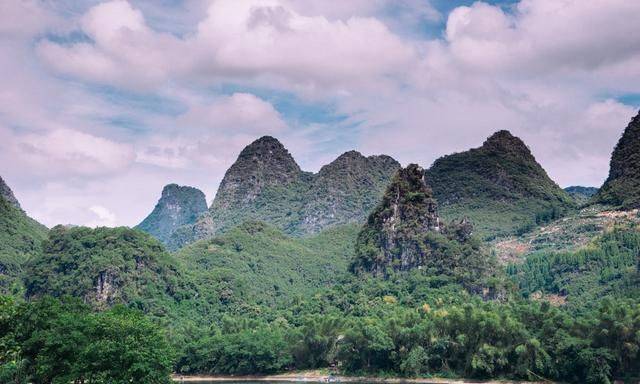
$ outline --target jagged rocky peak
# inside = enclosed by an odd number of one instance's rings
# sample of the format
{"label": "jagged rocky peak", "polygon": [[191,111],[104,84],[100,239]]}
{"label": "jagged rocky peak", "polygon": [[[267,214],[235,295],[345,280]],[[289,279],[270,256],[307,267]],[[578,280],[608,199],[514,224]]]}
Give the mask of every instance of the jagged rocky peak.
{"label": "jagged rocky peak", "polygon": [[359,234],[356,243],[356,257],[350,269],[356,273],[365,273],[380,277],[388,277],[392,274],[416,270],[428,275],[438,276],[445,275],[453,278],[471,291],[481,292],[495,267],[495,261],[472,236],[474,227],[467,218],[456,220],[445,226],[440,218],[436,201],[425,178],[425,171],[418,165],[412,164],[398,171],[387,189],[381,202],[373,212]]}
{"label": "jagged rocky peak", "polygon": [[174,231],[181,226],[195,223],[199,216],[207,211],[207,206],[205,194],[197,188],[186,186],[180,186],[176,184],[170,184],[164,187],[160,199],[151,214],[140,223],[137,228],[142,230],[150,234],[165,243],[167,242]]}
{"label": "jagged rocky peak", "polygon": [[531,156],[530,150],[521,139],[513,135],[507,130],[500,130],[491,135],[483,144],[482,149],[505,153],[525,154]]}
{"label": "jagged rocky peak", "polygon": [[21,207],[18,201],[15,197],[10,187],[6,184],[4,180],[0,176],[0,197],[4,198],[7,201],[16,208],[21,209]]}
{"label": "jagged rocky peak", "polygon": [[405,168],[399,170],[388,187],[380,203],[370,216],[358,237],[356,248],[357,258],[353,268],[357,271],[365,271],[381,276],[387,275],[390,270],[399,271],[405,271],[425,265],[428,256],[423,239],[426,234],[434,232],[438,234],[442,229],[442,224],[438,214],[437,205],[431,189],[426,183],[424,169],[414,163]]}
{"label": "jagged rocky peak", "polygon": [[247,203],[255,200],[264,187],[276,185],[285,185],[298,180],[302,173],[300,168],[284,145],[274,137],[268,136],[263,136],[243,149],[235,162],[226,173],[221,183],[212,208],[233,206],[234,203]]}
{"label": "jagged rocky peak", "polygon": [[616,146],[611,156],[609,175],[603,186],[594,197],[593,202],[598,203],[616,206],[626,210],[640,208],[640,112],[630,122]]}

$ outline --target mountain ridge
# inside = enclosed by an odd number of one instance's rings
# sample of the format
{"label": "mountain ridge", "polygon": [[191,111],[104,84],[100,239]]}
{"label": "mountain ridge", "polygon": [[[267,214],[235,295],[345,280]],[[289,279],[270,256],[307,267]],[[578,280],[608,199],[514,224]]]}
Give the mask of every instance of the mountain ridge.
{"label": "mountain ridge", "polygon": [[249,220],[265,221],[288,234],[298,236],[318,233],[326,228],[362,221],[373,207],[400,164],[388,155],[366,156],[356,151],[349,151],[342,154],[315,174],[303,171],[283,144],[272,136],[264,136],[251,143],[242,150],[234,163],[227,171],[207,212],[200,217],[194,225],[184,226],[176,230],[167,243],[171,249],[176,249],[200,239],[211,238]]}

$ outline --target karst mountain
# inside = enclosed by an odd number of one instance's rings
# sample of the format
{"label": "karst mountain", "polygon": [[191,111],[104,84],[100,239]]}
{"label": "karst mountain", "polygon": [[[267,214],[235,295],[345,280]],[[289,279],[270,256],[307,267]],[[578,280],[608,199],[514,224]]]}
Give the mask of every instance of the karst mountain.
{"label": "karst mountain", "polygon": [[593,202],[603,204],[614,206],[626,210],[640,208],[640,112],[632,120],[626,128],[622,136],[616,146],[611,157],[609,176],[597,194],[593,197]]}

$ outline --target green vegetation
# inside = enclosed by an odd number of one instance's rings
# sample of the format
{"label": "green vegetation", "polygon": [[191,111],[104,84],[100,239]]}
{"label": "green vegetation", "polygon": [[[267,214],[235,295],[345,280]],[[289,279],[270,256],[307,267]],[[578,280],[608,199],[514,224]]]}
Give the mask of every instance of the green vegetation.
{"label": "green vegetation", "polygon": [[70,228],[59,226],[50,230],[49,237],[43,244],[42,254],[31,259],[25,268],[25,284],[27,297],[40,297],[48,295],[59,297],[69,295],[80,298],[98,308],[102,308],[119,303],[125,303],[148,312],[164,313],[173,301],[190,297],[192,293],[186,287],[188,283],[181,274],[173,257],[167,253],[159,242],[143,232],[126,228],[102,228],[92,229],[80,227]]}
{"label": "green vegetation", "polygon": [[523,142],[506,131],[501,131],[488,138],[482,147],[442,157],[436,161],[427,173],[427,179],[439,204],[442,217],[448,220],[458,220],[463,217],[468,217],[473,224],[479,236],[489,238],[527,231],[539,224],[552,220],[572,211],[575,205],[571,197],[550,179]]}
{"label": "green vegetation", "polygon": [[304,238],[292,238],[272,226],[259,222],[248,222],[215,238],[198,242],[181,250],[177,255],[193,273],[200,286],[207,286],[207,290],[227,309],[247,303],[269,306],[297,296],[304,297],[323,287],[329,286],[344,275],[353,257],[353,252],[349,245],[353,244],[358,228],[354,225],[337,227],[314,237]]}
{"label": "green vegetation", "polygon": [[58,384],[75,383],[168,383],[172,365],[173,353],[162,332],[139,312],[118,306],[104,312],[92,313],[89,307],[73,299],[59,300],[48,298],[29,303],[17,303],[12,299],[0,296],[0,376],[0,382],[20,384],[33,383],[54,383]]}
{"label": "green vegetation", "polygon": [[257,140],[245,148],[225,175],[210,209],[193,225],[184,226],[175,230],[167,243],[170,249],[178,249],[199,239],[207,239],[225,232],[249,220],[263,221],[291,235],[298,236],[316,234],[331,227],[362,222],[378,201],[391,178],[400,165],[389,156],[372,156],[366,157],[355,151],[346,152],[315,174],[302,171],[289,152],[276,138],[266,136]]}
{"label": "green vegetation", "polygon": [[16,293],[22,290],[22,285],[20,279],[24,264],[31,258],[39,254],[42,240],[46,237],[47,228],[30,218],[21,210],[4,198],[0,196],[0,294],[5,293]]}
{"label": "green vegetation", "polygon": [[251,318],[241,316],[224,318],[190,346],[178,361],[177,370],[187,373],[268,373],[294,368],[299,369],[325,367],[335,364],[346,374],[383,374],[401,376],[416,376],[429,375],[479,378],[548,379],[580,383],[608,383],[612,377],[631,377],[639,375],[639,357],[640,306],[635,302],[605,300],[593,311],[577,316],[546,303],[516,300],[505,302],[485,302],[445,279],[428,277],[416,272],[384,280],[375,278],[353,279],[272,314]]}
{"label": "green vegetation", "polygon": [[611,157],[609,177],[599,191],[593,198],[592,202],[614,206],[626,210],[640,208],[640,113],[628,125],[616,146]]}
{"label": "green vegetation", "polygon": [[596,306],[600,299],[605,296],[622,297],[636,297],[640,292],[637,271],[640,254],[640,233],[636,228],[615,228],[587,246],[574,252],[537,252],[529,256],[523,264],[510,265],[507,270],[519,287],[521,292],[526,296],[539,292],[545,294],[553,294],[568,297],[569,308],[588,309]]}
{"label": "green vegetation", "polygon": [[571,186],[564,189],[574,200],[578,206],[583,206],[589,203],[592,197],[597,193],[599,189],[594,187]]}
{"label": "green vegetation", "polygon": [[[570,257],[550,260],[553,280],[528,278],[540,275],[531,268],[511,269],[515,283],[522,285],[523,296],[499,277],[482,279],[482,296],[467,286],[475,277],[435,272],[430,268],[388,272],[385,278],[347,273],[359,227],[345,225],[309,238],[291,238],[265,223],[249,222],[214,239],[198,242],[174,256],[167,254],[159,243],[146,234],[131,229],[54,228],[45,244],[43,255],[29,265],[34,272],[25,276],[31,299],[29,303],[4,298],[0,310],[0,374],[3,382],[114,382],[165,382],[170,370],[187,374],[251,374],[333,366],[348,374],[533,379],[543,378],[571,382],[607,383],[612,379],[639,376],[640,307],[627,282],[637,288],[639,234],[632,228],[618,229],[594,243],[593,257],[586,254],[577,268]],[[594,296],[610,296],[594,305],[580,306],[583,295],[563,308],[527,299],[530,290],[544,290],[579,295],[586,281],[605,288],[612,280],[600,280],[606,269],[625,272],[614,290],[592,290]],[[97,302],[100,271],[114,272],[110,299]],[[66,298],[67,293],[79,297],[91,306]],[[463,254],[454,248],[441,259]],[[580,273],[597,275],[599,279],[579,278]],[[572,279],[562,280],[571,267]],[[551,280],[566,281],[563,286]]]}
{"label": "green vegetation", "polygon": [[473,290],[480,291],[486,277],[494,271],[495,264],[482,248],[480,242],[471,237],[472,227],[468,222],[455,223],[445,226],[440,222],[435,201],[430,188],[425,184],[423,168],[411,163],[407,168],[399,170],[384,194],[382,201],[369,217],[367,222],[359,234],[356,245],[356,258],[351,269],[357,272],[367,272],[379,276],[386,276],[393,271],[407,271],[421,268],[425,274],[453,276],[457,281]]}
{"label": "green vegetation", "polygon": [[[187,204],[180,195],[166,198],[151,222],[154,228],[179,237],[180,242],[206,238],[170,254],[159,241],[138,230],[125,228],[54,228],[48,232],[25,215],[17,206],[0,197],[0,287],[13,296],[0,296],[0,383],[168,383],[170,371],[187,374],[263,374],[295,369],[337,368],[341,373],[417,377],[441,376],[486,379],[552,380],[575,383],[610,383],[614,379],[632,380],[640,376],[640,232],[634,212],[582,212],[558,223],[545,224],[573,211],[573,200],[548,178],[521,140],[501,131],[487,140],[483,147],[437,160],[426,179],[434,183],[434,193],[426,184],[424,171],[415,164],[399,171],[384,193],[385,177],[396,164],[391,158],[346,153],[315,176],[301,171],[281,143],[266,137],[247,147],[225,177],[213,210],[194,225],[178,227],[184,218],[171,206]],[[519,258],[502,269],[484,244],[473,235],[473,225],[462,216],[469,216],[485,238],[512,233],[511,243],[526,244]],[[381,200],[363,227],[356,223],[373,204],[379,188]],[[443,225],[438,212],[438,196],[446,216],[458,220]]]}

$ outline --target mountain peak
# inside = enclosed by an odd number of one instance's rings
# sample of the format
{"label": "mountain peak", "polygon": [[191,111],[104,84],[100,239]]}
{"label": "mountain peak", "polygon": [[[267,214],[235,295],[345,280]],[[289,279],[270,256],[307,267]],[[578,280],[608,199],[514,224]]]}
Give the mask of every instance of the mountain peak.
{"label": "mountain peak", "polygon": [[606,181],[598,193],[594,198],[594,202],[619,206],[623,209],[631,209],[640,208],[640,111],[631,121],[625,130],[614,150],[611,158],[609,175]]}
{"label": "mountain peak", "polygon": [[267,153],[275,151],[276,152],[288,152],[284,145],[280,141],[274,137],[266,135],[259,138],[255,140],[244,148],[241,154],[244,153]]}
{"label": "mountain peak", "polygon": [[524,153],[531,155],[529,148],[526,145],[519,137],[515,136],[508,130],[500,130],[491,135],[483,144],[482,148],[486,150],[514,153]]}
{"label": "mountain peak", "polygon": [[203,192],[196,188],[188,186],[181,186],[177,184],[173,183],[167,185],[163,188],[161,198],[165,199],[168,198],[180,196],[184,196],[186,194],[192,194],[196,196],[206,198]]}
{"label": "mountain peak", "polygon": [[21,209],[21,207],[18,201],[15,197],[10,187],[6,184],[2,178],[1,176],[0,178],[0,197],[1,197],[8,201],[10,204],[19,209]]}
{"label": "mountain peak", "polygon": [[360,234],[356,245],[357,259],[353,267],[354,271],[369,272],[381,276],[385,276],[392,270],[408,270],[424,265],[426,256],[418,238],[429,232],[440,232],[441,224],[437,211],[437,205],[433,197],[432,190],[426,183],[424,169],[416,164],[411,164],[405,168],[398,170],[377,208],[372,213]]}
{"label": "mountain peak", "polygon": [[166,244],[175,230],[184,225],[193,224],[201,214],[207,211],[206,199],[204,193],[196,188],[174,184],[169,184],[163,188],[161,197],[150,215],[145,218],[137,227],[155,237],[162,242]]}
{"label": "mountain peak", "polygon": [[318,174],[314,175],[312,184],[306,197],[300,216],[300,227],[304,233],[316,233],[329,226],[353,222],[360,222],[365,219],[367,214],[376,206],[393,176],[400,167],[399,163],[389,156],[372,156],[366,157],[356,151],[348,151],[341,155],[329,164],[322,167]]}
{"label": "mountain peak", "polygon": [[503,129],[495,133],[488,138],[481,147],[445,156],[435,161],[427,175],[435,196],[439,203],[442,216],[448,220],[458,219],[463,216],[469,216],[480,236],[493,236],[513,233],[526,224],[532,222],[540,215],[545,215],[549,212],[564,212],[573,208],[574,202],[547,174],[522,140]]}

